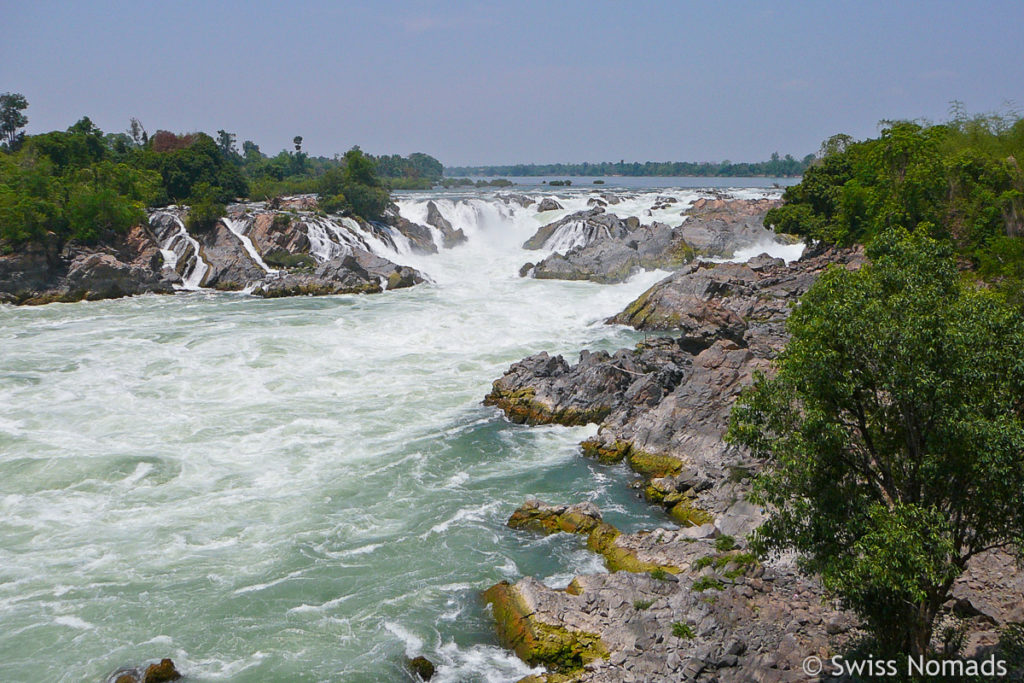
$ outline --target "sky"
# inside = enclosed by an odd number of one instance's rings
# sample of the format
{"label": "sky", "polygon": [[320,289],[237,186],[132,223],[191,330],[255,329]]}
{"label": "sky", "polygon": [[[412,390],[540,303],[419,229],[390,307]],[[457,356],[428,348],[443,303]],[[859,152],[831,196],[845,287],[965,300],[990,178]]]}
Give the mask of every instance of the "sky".
{"label": "sky", "polygon": [[124,131],[134,115],[150,131],[229,131],[274,155],[301,134],[304,152],[329,156],[357,145],[374,154],[427,152],[448,165],[601,161],[758,161],[776,151],[800,157],[817,150],[822,140],[840,131],[860,139],[877,135],[879,120],[913,118],[943,121],[954,99],[974,113],[1024,108],[1024,1],[984,2],[837,2],[531,1],[363,2],[317,1],[119,2],[1,0],[0,92],[20,92],[28,98],[29,133],[66,128],[86,114],[104,131]]}

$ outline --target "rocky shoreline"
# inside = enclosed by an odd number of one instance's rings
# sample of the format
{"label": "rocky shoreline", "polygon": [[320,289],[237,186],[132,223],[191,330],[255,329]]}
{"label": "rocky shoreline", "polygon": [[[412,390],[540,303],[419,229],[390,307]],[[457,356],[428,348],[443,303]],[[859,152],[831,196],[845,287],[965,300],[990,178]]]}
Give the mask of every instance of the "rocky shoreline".
{"label": "rocky shoreline", "polygon": [[[634,485],[647,501],[666,510],[665,527],[628,535],[605,523],[592,503],[553,505],[529,500],[508,522],[522,533],[575,533],[585,536],[587,547],[603,556],[610,573],[578,576],[563,590],[551,589],[532,577],[491,587],[483,597],[492,607],[500,640],[528,663],[545,666],[550,673],[525,681],[806,681],[801,662],[810,655],[826,658],[853,647],[862,635],[856,618],[828,599],[818,581],[799,573],[792,556],[760,561],[746,550],[745,536],[761,523],[765,512],[746,499],[759,464],[723,440],[732,403],[757,370],[765,371],[786,342],[785,320],[792,306],[828,266],[857,269],[866,261],[862,251],[812,247],[792,264],[763,255],[744,264],[691,262],[654,286],[607,322],[670,335],[660,336],[614,353],[582,351],[576,365],[543,352],[513,364],[484,401],[501,409],[510,421],[526,424],[600,425],[596,436],[580,444],[584,455],[616,467],[621,462],[637,475]],[[974,559],[959,582],[943,618],[965,627],[964,657],[984,657],[997,646],[999,628],[1024,619],[1024,578],[1004,552],[992,551]]]}
{"label": "rocky shoreline", "polygon": [[[682,211],[683,223],[674,228],[660,221],[642,225],[640,218],[633,216],[623,219],[605,210],[611,200],[620,201],[613,194],[589,200],[592,208],[572,214],[542,227],[522,246],[526,249],[555,251],[536,264],[526,263],[519,272],[540,279],[588,280],[603,283],[620,283],[640,270],[674,270],[699,258],[732,258],[738,250],[779,241],[780,237],[762,227],[766,212],[779,204],[778,200],[763,199],[753,200],[717,198],[701,198]],[[656,197],[653,209],[663,209],[679,204],[675,196]]]}
{"label": "rocky shoreline", "polygon": [[414,286],[427,280],[418,270],[395,263],[376,252],[393,252],[399,239],[414,253],[437,253],[433,232],[439,233],[443,248],[451,248],[465,241],[463,231],[453,229],[436,210],[427,226],[406,221],[393,206],[382,223],[370,223],[361,219],[323,214],[312,197],[298,197],[276,202],[232,205],[214,225],[206,230],[185,229],[189,209],[175,206],[150,212],[148,224],[135,226],[128,232],[94,246],[75,243],[59,244],[55,238],[0,257],[0,303],[31,305],[115,298],[147,293],[168,294],[183,290],[243,291],[268,298],[285,296],[372,293]]}

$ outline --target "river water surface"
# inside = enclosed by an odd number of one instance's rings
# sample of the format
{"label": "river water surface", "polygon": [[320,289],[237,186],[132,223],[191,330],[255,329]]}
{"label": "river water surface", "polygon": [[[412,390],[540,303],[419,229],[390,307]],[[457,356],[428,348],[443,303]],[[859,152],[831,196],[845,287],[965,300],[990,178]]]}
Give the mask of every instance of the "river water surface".
{"label": "river water surface", "polygon": [[[629,530],[666,523],[661,515],[635,498],[625,469],[598,465],[579,457],[576,444],[594,428],[526,428],[510,424],[480,400],[511,362],[543,349],[574,361],[581,347],[613,349],[636,343],[637,332],[601,323],[665,274],[647,272],[620,286],[521,279],[517,269],[539,256],[518,246],[543,223],[562,215],[513,210],[491,198],[448,195],[438,205],[470,242],[437,255],[402,259],[431,276],[432,284],[378,295],[266,300],[235,294],[195,293],[37,307],[0,307],[0,681],[100,681],[117,668],[169,655],[191,681],[403,681],[402,656],[423,653],[439,665],[439,681],[514,681],[531,670],[497,645],[478,593],[496,581],[534,575],[561,586],[576,572],[604,570],[576,536],[536,537],[504,528],[508,514],[528,496],[559,502],[596,501],[610,521]],[[427,195],[406,194],[401,201],[403,214],[422,221]],[[641,215],[652,198],[627,200],[616,213]],[[586,195],[563,195],[567,210],[585,207]],[[682,188],[674,193],[685,202],[699,194]]]}

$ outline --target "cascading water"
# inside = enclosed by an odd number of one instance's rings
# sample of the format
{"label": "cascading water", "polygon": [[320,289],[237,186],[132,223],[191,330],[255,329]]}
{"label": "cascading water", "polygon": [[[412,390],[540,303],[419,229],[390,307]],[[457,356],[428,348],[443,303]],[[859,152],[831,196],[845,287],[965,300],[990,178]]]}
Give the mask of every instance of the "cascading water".
{"label": "cascading water", "polygon": [[269,267],[265,262],[253,243],[246,233],[252,222],[252,217],[245,216],[241,219],[237,219],[230,217],[221,218],[225,225],[240,241],[243,247],[252,259],[268,274],[276,274],[278,271]]}
{"label": "cascading water", "polygon": [[604,226],[589,224],[585,221],[571,221],[571,222],[559,227],[544,244],[543,248],[549,251],[566,252],[578,246],[584,246],[600,239],[610,237],[610,230]]}
{"label": "cascading water", "polygon": [[[404,195],[397,199],[403,216],[422,223],[428,199],[469,241],[435,255],[407,254],[400,260],[431,275],[434,283],[377,295],[260,299],[236,296],[148,297],[31,308],[0,306],[0,613],[0,680],[100,681],[117,668],[167,656],[193,681],[403,680],[402,657],[422,653],[439,665],[434,681],[516,681],[532,670],[496,643],[490,614],[480,604],[478,592],[496,582],[532,575],[563,588],[574,574],[602,571],[602,562],[571,534],[541,537],[512,533],[503,524],[512,510],[530,496],[560,502],[593,499],[610,523],[630,531],[664,521],[628,489],[628,471],[579,458],[577,444],[595,428],[518,428],[480,404],[492,381],[516,360],[542,350],[574,360],[581,348],[613,350],[639,341],[635,331],[603,323],[665,274],[645,272],[620,285],[519,278],[518,267],[537,255],[520,247],[544,223],[585,207],[589,193],[559,193],[564,210],[548,215],[490,195]],[[608,208],[625,217],[649,210],[654,199],[636,195]],[[355,226],[333,219],[318,224],[335,248]],[[160,246],[181,255],[188,238],[178,220]],[[198,258],[187,279],[197,288],[203,275]]]}
{"label": "cascading water", "polygon": [[199,242],[188,233],[182,220],[175,213],[167,212],[154,212],[153,216],[162,216],[170,218],[175,224],[176,230],[170,231],[160,242],[161,251],[164,255],[166,265],[175,269],[182,258],[186,256],[187,260],[182,276],[182,289],[191,290],[200,290],[210,266],[203,260]]}

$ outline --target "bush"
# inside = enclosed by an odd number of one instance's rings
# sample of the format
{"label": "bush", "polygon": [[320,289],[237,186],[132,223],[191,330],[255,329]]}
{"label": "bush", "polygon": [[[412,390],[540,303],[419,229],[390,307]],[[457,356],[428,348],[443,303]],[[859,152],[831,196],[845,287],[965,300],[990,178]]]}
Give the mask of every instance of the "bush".
{"label": "bush", "polygon": [[672,625],[672,635],[678,638],[685,639],[692,639],[696,637],[696,635],[691,625],[680,622],[674,622]]}
{"label": "bush", "polygon": [[186,228],[191,232],[201,233],[211,230],[226,213],[225,206],[217,201],[217,194],[213,187],[206,185],[200,185],[197,189],[197,195],[191,203],[185,222]]}
{"label": "bush", "polygon": [[746,446],[767,468],[755,481],[756,499],[775,513],[752,537],[757,552],[797,550],[804,570],[821,575],[824,586],[858,613],[889,652],[876,654],[926,656],[935,618],[970,559],[988,548],[1022,542],[1024,535],[1024,371],[1019,354],[1024,345],[1024,320],[1012,305],[961,280],[950,246],[931,239],[923,229],[912,235],[897,229],[877,236],[868,252],[873,262],[854,272],[832,267],[809,289],[786,323],[792,338],[775,362],[776,376],[758,375],[733,408],[727,439]]}

